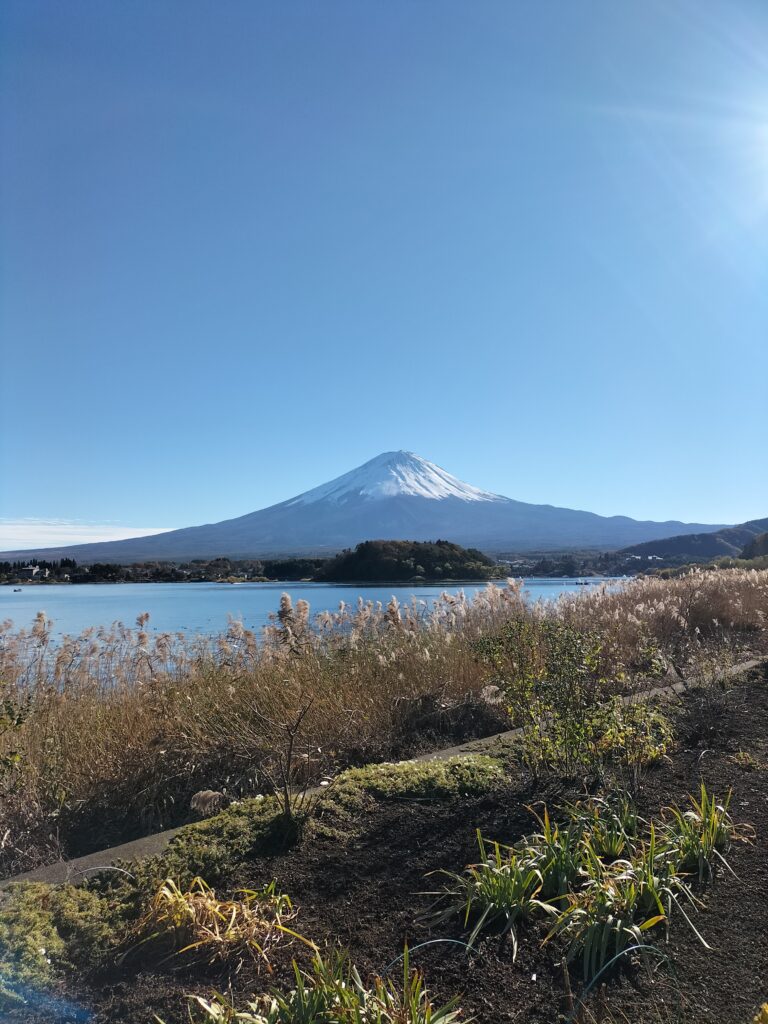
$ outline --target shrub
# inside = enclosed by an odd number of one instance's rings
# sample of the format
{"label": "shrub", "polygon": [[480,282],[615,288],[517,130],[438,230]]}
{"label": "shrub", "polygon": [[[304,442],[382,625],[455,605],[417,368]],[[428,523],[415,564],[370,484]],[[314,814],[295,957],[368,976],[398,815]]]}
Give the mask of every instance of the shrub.
{"label": "shrub", "polygon": [[626,785],[635,791],[639,788],[643,771],[662,758],[672,737],[672,727],[664,715],[644,702],[626,703],[616,696],[603,703],[585,704],[574,713],[573,704],[556,700],[551,705],[539,700],[535,702],[535,724],[525,727],[522,748],[522,760],[535,776],[547,769],[569,778],[602,776],[609,770],[619,774]]}
{"label": "shrub", "polygon": [[[600,773],[609,765],[624,771],[633,786],[638,786],[641,769],[662,757],[672,734],[669,724],[661,713],[640,702],[627,703],[614,694],[624,676],[609,677],[610,662],[604,639],[594,630],[579,630],[562,622],[529,618],[513,621],[496,634],[474,641],[474,649],[492,672],[488,684],[500,687],[507,697],[510,716],[524,728],[523,761],[535,776],[548,769],[570,777]],[[645,641],[642,647],[643,659],[651,661]]]}

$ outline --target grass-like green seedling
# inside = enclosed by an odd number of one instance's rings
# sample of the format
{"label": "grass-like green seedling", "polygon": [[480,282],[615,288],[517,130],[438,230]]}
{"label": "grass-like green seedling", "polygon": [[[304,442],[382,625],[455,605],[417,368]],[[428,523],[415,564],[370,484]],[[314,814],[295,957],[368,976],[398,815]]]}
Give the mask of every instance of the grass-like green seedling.
{"label": "grass-like green seedling", "polygon": [[367,988],[357,970],[343,953],[336,953],[326,959],[317,956],[309,973],[304,974],[294,962],[295,988],[286,994],[277,992],[251,1000],[243,1009],[236,1008],[229,999],[219,994],[208,1000],[198,996],[190,997],[193,1005],[192,1019],[203,1024],[453,1024],[461,1015],[455,999],[439,1007],[432,1004],[420,973],[411,970],[407,948],[404,957],[402,986],[377,977]]}
{"label": "grass-like green seedling", "polygon": [[183,889],[172,879],[168,879],[158,888],[145,912],[134,927],[125,957],[148,944],[159,947],[168,957],[198,952],[204,961],[241,960],[246,954],[269,965],[270,952],[286,937],[301,938],[287,926],[297,915],[288,896],[277,891],[274,882],[259,891],[240,890],[239,899],[221,900],[200,877],[194,879],[188,889]]}
{"label": "grass-like green seedling", "polygon": [[540,894],[541,899],[546,902],[562,899],[570,891],[579,872],[581,860],[581,832],[571,824],[562,827],[550,820],[548,811],[545,806],[541,816],[532,811],[542,830],[517,844],[516,848],[524,859],[529,861],[539,871],[542,883]]}
{"label": "grass-like green seedling", "polygon": [[566,808],[574,829],[582,836],[588,836],[592,848],[598,857],[608,860],[613,860],[627,855],[634,845],[640,822],[633,803],[626,795],[614,801],[597,798],[571,805]]}
{"label": "grass-like green seedling", "polygon": [[665,842],[671,850],[676,851],[677,863],[680,870],[697,876],[700,882],[711,881],[719,864],[734,874],[724,855],[734,839],[748,839],[750,834],[746,827],[735,825],[728,811],[731,793],[721,802],[708,792],[703,781],[698,799],[690,795],[691,806],[686,812],[677,807],[667,808],[668,818],[664,831]]}
{"label": "grass-like green seedling", "polygon": [[462,914],[465,928],[471,928],[468,941],[471,947],[483,929],[498,928],[511,938],[514,959],[517,953],[517,924],[528,920],[538,913],[556,913],[555,908],[543,899],[544,876],[534,857],[523,851],[493,843],[489,851],[478,829],[477,836],[481,861],[468,867],[463,873],[442,872],[449,880],[444,889],[436,894],[438,899],[426,916],[431,924],[438,924]]}
{"label": "grass-like green seedling", "polygon": [[642,883],[628,861],[614,861],[608,868],[604,868],[600,876],[593,879],[581,890],[570,895],[568,907],[559,914],[547,938],[562,936],[568,940],[568,961],[581,956],[585,981],[591,978],[612,958],[632,944],[642,945],[644,933],[666,920],[666,916],[655,907],[651,911],[642,909],[648,902]]}

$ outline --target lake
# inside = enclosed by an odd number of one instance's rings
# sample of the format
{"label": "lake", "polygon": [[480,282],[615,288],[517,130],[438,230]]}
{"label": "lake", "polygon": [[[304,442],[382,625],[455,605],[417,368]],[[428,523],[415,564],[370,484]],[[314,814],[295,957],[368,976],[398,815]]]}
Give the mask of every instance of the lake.
{"label": "lake", "polygon": [[[133,627],[138,614],[150,613],[150,630],[207,634],[225,631],[230,614],[251,629],[266,625],[269,613],[276,611],[281,593],[288,591],[294,603],[303,598],[310,603],[312,613],[337,609],[340,601],[353,604],[360,595],[364,600],[388,602],[393,593],[402,604],[413,597],[431,604],[442,592],[456,593],[461,589],[470,597],[486,584],[376,586],[283,582],[233,584],[219,583],[166,583],[47,585],[23,585],[19,594],[10,586],[0,586],[0,621],[12,620],[15,628],[29,628],[38,611],[44,611],[53,622],[55,634],[76,634],[89,627],[107,625],[117,620]],[[566,592],[589,590],[573,579],[525,579],[525,594],[531,601],[554,598]]]}

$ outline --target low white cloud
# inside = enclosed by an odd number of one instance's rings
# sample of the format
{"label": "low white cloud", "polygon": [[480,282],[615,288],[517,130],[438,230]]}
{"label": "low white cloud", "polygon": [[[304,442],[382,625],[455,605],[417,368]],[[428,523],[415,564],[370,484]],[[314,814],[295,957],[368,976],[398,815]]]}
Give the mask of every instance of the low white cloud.
{"label": "low white cloud", "polygon": [[73,520],[36,518],[14,519],[0,519],[0,551],[21,550],[118,540],[169,532],[174,527],[136,527],[122,526],[112,523],[102,524]]}

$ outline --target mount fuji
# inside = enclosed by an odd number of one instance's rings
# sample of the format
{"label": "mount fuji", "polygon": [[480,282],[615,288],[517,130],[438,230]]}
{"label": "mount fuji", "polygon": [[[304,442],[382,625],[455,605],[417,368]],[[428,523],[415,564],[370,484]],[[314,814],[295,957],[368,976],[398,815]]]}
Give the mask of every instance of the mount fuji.
{"label": "mount fuji", "polygon": [[407,451],[386,452],[334,480],[278,504],[230,520],[143,537],[65,547],[0,553],[3,559],[74,557],[78,562],[131,562],[219,557],[242,558],[275,555],[331,553],[369,539],[433,540],[441,538],[489,552],[574,549],[578,548],[613,549],[676,535],[716,531],[721,524],[639,521],[623,516],[603,517],[593,513],[518,501],[467,484],[426,459]]}

